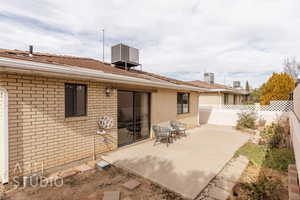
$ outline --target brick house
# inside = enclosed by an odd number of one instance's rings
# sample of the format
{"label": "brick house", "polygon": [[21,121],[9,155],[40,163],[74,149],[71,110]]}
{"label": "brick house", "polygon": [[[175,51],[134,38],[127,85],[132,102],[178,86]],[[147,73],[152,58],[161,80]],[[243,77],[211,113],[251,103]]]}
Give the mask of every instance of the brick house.
{"label": "brick house", "polygon": [[[138,70],[125,70],[93,59],[37,53],[30,54],[24,51],[12,50],[0,50],[0,171],[2,183],[6,183],[11,178],[16,175],[16,165],[21,174],[28,174],[45,169],[52,169],[75,162],[90,160],[104,152],[114,150],[121,146],[152,138],[151,125],[166,123],[170,120],[180,120],[192,128],[198,125],[198,98],[201,91],[208,91],[185,82]],[[97,124],[99,117],[108,116],[113,119],[113,127],[104,134],[96,134],[99,128]]]}

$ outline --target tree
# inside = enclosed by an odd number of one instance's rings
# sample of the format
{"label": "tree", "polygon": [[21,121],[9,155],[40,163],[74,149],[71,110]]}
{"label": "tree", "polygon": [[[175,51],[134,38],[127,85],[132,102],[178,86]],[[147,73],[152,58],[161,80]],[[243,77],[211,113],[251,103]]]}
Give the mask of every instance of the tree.
{"label": "tree", "polygon": [[260,88],[256,89],[253,89],[250,94],[249,99],[249,104],[259,103],[260,102],[261,90]]}
{"label": "tree", "polygon": [[278,100],[289,100],[291,92],[295,89],[295,84],[294,80],[289,74],[285,73],[273,73],[266,83],[262,86],[261,90],[261,94],[260,101],[261,105],[267,105],[271,102],[269,101]]}
{"label": "tree", "polygon": [[288,74],[295,80],[297,80],[299,75],[300,75],[300,63],[295,60],[297,59],[293,58],[292,59],[286,58],[283,63],[284,67],[283,71]]}
{"label": "tree", "polygon": [[248,93],[250,91],[250,87],[248,81],[246,81],[245,89]]}

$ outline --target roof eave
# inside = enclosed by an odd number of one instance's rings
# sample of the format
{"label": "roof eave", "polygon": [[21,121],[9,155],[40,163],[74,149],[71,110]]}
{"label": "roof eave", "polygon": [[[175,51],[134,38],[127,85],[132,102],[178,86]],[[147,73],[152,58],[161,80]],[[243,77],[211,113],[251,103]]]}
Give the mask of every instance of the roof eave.
{"label": "roof eave", "polygon": [[32,72],[37,73],[49,74],[57,76],[63,76],[70,75],[76,77],[91,79],[107,82],[122,83],[137,85],[171,89],[184,90],[188,90],[198,92],[204,92],[209,91],[208,89],[179,84],[167,83],[161,83],[144,79],[132,77],[121,75],[106,73],[102,71],[73,66],[71,67],[67,67],[62,65],[48,64],[39,62],[27,61],[19,59],[15,59],[3,57],[0,57],[0,64],[1,68],[5,71],[13,70],[18,71],[18,70],[23,71],[28,71]]}

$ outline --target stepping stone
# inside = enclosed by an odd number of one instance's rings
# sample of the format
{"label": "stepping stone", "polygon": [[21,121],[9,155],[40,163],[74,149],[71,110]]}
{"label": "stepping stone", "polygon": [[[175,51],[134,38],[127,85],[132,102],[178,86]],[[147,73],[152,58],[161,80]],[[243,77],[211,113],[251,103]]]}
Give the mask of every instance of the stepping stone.
{"label": "stepping stone", "polygon": [[108,192],[104,192],[103,200],[119,200],[120,198],[120,191],[106,191]]}
{"label": "stepping stone", "polygon": [[130,180],[123,184],[124,187],[130,190],[132,190],[136,188],[140,185],[141,185],[141,183],[137,181],[132,179],[133,180]]}
{"label": "stepping stone", "polygon": [[83,164],[85,165],[81,165],[77,167],[76,166],[76,170],[81,171],[79,172],[83,172],[93,169],[93,168],[88,165],[87,165]]}
{"label": "stepping stone", "polygon": [[214,187],[210,189],[209,193],[209,197],[216,198],[214,199],[221,200],[226,200],[230,195],[230,193],[217,187]]}

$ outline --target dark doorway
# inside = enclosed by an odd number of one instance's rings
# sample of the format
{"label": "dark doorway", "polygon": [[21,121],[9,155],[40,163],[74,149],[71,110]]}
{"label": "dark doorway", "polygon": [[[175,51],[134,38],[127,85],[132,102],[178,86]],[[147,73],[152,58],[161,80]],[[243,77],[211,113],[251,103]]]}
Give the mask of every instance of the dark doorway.
{"label": "dark doorway", "polygon": [[122,146],[136,142],[150,137],[150,93],[143,92],[123,91],[118,91],[118,146]]}

